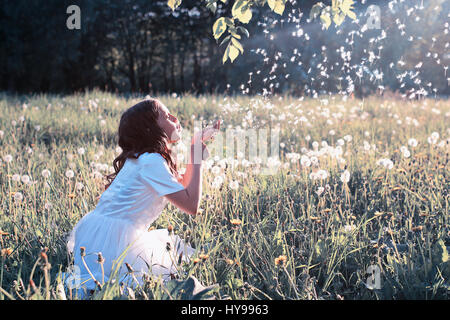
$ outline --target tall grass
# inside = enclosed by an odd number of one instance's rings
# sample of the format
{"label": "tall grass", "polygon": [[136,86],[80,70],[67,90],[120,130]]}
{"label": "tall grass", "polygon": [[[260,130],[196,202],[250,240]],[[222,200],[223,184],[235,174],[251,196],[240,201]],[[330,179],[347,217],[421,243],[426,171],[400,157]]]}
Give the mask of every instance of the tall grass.
{"label": "tall grass", "polygon": [[[205,286],[211,286],[211,294],[220,299],[448,299],[450,270],[448,255],[450,243],[449,218],[449,171],[450,103],[446,100],[407,101],[374,97],[364,100],[343,100],[338,96],[302,100],[292,97],[274,97],[270,100],[244,96],[227,97],[223,96],[161,96],[161,100],[179,119],[186,132],[192,131],[195,119],[212,120],[221,116],[225,128],[271,128],[280,125],[280,167],[275,175],[262,175],[258,164],[212,156],[206,166],[200,216],[192,217],[169,205],[152,227],[159,228],[173,226],[174,232],[198,250],[190,262],[181,265],[180,280],[191,281],[191,275]],[[3,93],[0,97],[0,183],[1,204],[0,211],[0,299],[77,299],[75,293],[62,286],[62,273],[72,264],[65,247],[67,234],[82,216],[95,208],[116,153],[116,132],[121,113],[144,97],[123,97],[97,91],[69,96],[34,95],[14,96]],[[91,298],[96,299],[182,299],[179,281],[164,285],[152,278],[146,278],[142,287],[125,291],[118,281],[109,281]],[[377,289],[367,288],[369,267],[375,265],[381,270],[381,286]],[[326,177],[314,179],[314,173],[319,169],[327,171]],[[318,159],[309,165],[302,163],[301,156]],[[385,167],[379,159],[392,160],[392,168]],[[342,178],[344,170],[351,172],[349,182]],[[44,169],[51,171],[48,179],[41,174]],[[66,176],[67,169],[74,172],[73,179]],[[238,189],[231,188],[231,182],[238,182]],[[218,183],[216,176],[221,176],[224,183]],[[25,174],[32,179],[28,184]]]}

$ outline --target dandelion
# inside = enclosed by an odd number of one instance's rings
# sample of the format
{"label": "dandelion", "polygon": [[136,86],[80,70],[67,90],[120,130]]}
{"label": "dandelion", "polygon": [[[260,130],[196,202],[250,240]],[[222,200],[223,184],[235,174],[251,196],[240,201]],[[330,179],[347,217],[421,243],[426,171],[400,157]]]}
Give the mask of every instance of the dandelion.
{"label": "dandelion", "polygon": [[325,170],[321,169],[317,171],[316,174],[317,179],[323,180],[327,179],[328,175],[328,172]]}
{"label": "dandelion", "polygon": [[345,137],[344,135],[344,140],[348,142],[351,142],[353,138],[352,137],[351,135],[346,135]]}
{"label": "dandelion", "polygon": [[12,180],[15,182],[19,182],[21,178],[22,177],[18,174],[14,174],[12,177]]}
{"label": "dandelion", "polygon": [[4,131],[0,130],[0,139],[3,139],[4,135]]}
{"label": "dandelion", "polygon": [[81,191],[84,187],[83,183],[79,182],[78,181],[75,185],[75,188],[80,191],[80,189]]}
{"label": "dandelion", "polygon": [[14,198],[15,202],[21,202],[23,200],[23,196],[21,192],[17,192],[14,194]]}
{"label": "dandelion", "polygon": [[433,132],[429,138],[428,136],[428,143],[431,144],[436,144],[439,138],[439,133],[437,132]]}
{"label": "dandelion", "polygon": [[309,157],[305,155],[303,155],[300,160],[301,166],[304,167],[309,167],[311,165],[311,161]]}
{"label": "dandelion", "polygon": [[51,174],[51,173],[48,169],[44,169],[43,171],[42,169],[41,175],[45,178],[49,178]]}
{"label": "dandelion", "polygon": [[341,182],[346,183],[348,183],[350,179],[350,172],[347,170],[346,170],[341,174],[340,178]]}
{"label": "dandelion", "polygon": [[48,210],[52,209],[53,206],[51,202],[46,202],[44,206],[45,209]]}
{"label": "dandelion", "polygon": [[72,170],[68,170],[65,172],[65,176],[70,179],[74,177],[74,172]]}
{"label": "dandelion", "polygon": [[380,165],[390,170],[393,168],[393,162],[389,159],[380,159],[375,163],[378,165]]}
{"label": "dandelion", "polygon": [[84,155],[85,153],[85,149],[82,147],[81,147],[77,149],[78,154],[80,155]]}
{"label": "dandelion", "polygon": [[324,187],[319,187],[316,191],[316,193],[319,197],[325,190],[325,188]]}
{"label": "dandelion", "polygon": [[212,173],[216,176],[220,173],[221,169],[219,166],[213,166],[211,170]]}
{"label": "dandelion", "polygon": [[8,154],[9,155],[4,156],[3,160],[7,163],[10,163],[13,159],[12,155]]}
{"label": "dandelion", "polygon": [[26,184],[29,184],[31,181],[30,177],[28,175],[24,175],[21,177],[21,181]]}
{"label": "dandelion", "polygon": [[219,188],[222,184],[224,179],[223,178],[223,177],[219,175],[220,176],[216,176],[212,184],[212,187],[215,188]]}
{"label": "dandelion", "polygon": [[414,148],[415,147],[419,144],[418,143],[416,139],[412,138],[411,137],[408,141],[408,145]]}
{"label": "dandelion", "polygon": [[343,230],[345,233],[349,233],[353,231],[354,229],[355,231],[356,226],[352,224],[350,225],[345,225],[343,229]]}
{"label": "dandelion", "polygon": [[274,261],[276,266],[281,266],[285,265],[287,260],[287,256],[285,255],[281,255],[277,257]]}
{"label": "dandelion", "polygon": [[239,187],[239,182],[236,180],[232,180],[234,181],[230,182],[229,187],[233,190],[237,190]]}

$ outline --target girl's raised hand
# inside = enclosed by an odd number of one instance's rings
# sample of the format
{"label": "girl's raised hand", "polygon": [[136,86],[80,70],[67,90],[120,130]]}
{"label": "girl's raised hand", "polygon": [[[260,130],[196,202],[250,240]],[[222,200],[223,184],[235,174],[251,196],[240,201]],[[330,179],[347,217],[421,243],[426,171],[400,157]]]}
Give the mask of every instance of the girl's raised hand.
{"label": "girl's raised hand", "polygon": [[200,134],[201,132],[201,141],[204,142],[208,141],[214,138],[215,135],[219,132],[220,128],[220,120],[216,120],[213,125],[211,128],[211,126],[207,127],[197,134]]}

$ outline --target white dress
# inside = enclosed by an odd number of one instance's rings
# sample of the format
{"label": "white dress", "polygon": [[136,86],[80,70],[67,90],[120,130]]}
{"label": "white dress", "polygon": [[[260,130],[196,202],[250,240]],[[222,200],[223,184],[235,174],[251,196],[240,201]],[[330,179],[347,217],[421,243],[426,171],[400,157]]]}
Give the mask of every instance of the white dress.
{"label": "white dress", "polygon": [[[135,278],[141,283],[142,273],[152,274],[157,277],[161,275],[164,281],[170,279],[170,274],[177,274],[177,268],[181,253],[182,261],[187,261],[195,251],[176,235],[170,234],[167,229],[148,230],[152,223],[158,218],[166,204],[167,200],[164,196],[184,189],[183,185],[179,183],[171,173],[165,159],[158,153],[144,153],[137,159],[127,159],[122,168],[110,186],[102,195],[95,209],[84,216],[72,230],[67,244],[68,250],[74,254],[74,269],[81,288],[94,289],[95,284],[91,276],[81,260],[80,247],[85,247],[86,256],[84,260],[93,276],[101,283],[108,280],[115,262],[127,248],[125,256],[120,264],[119,275],[126,276],[128,269],[124,263],[128,263],[134,271]],[[104,259],[103,272],[97,260],[100,251]]]}

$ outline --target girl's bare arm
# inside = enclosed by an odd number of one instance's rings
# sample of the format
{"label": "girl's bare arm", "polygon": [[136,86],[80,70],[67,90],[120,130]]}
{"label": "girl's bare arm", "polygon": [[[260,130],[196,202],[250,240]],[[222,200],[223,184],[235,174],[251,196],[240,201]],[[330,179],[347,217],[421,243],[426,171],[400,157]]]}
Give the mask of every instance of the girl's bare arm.
{"label": "girl's bare arm", "polygon": [[[185,187],[185,189],[165,196],[169,201],[180,209],[189,214],[195,215],[197,214],[199,205],[201,200],[202,190],[202,165],[201,160],[194,159],[194,144],[192,144],[191,147],[190,163],[187,164],[186,173],[183,180],[183,184]],[[203,143],[202,147],[203,151],[206,147]]]}

